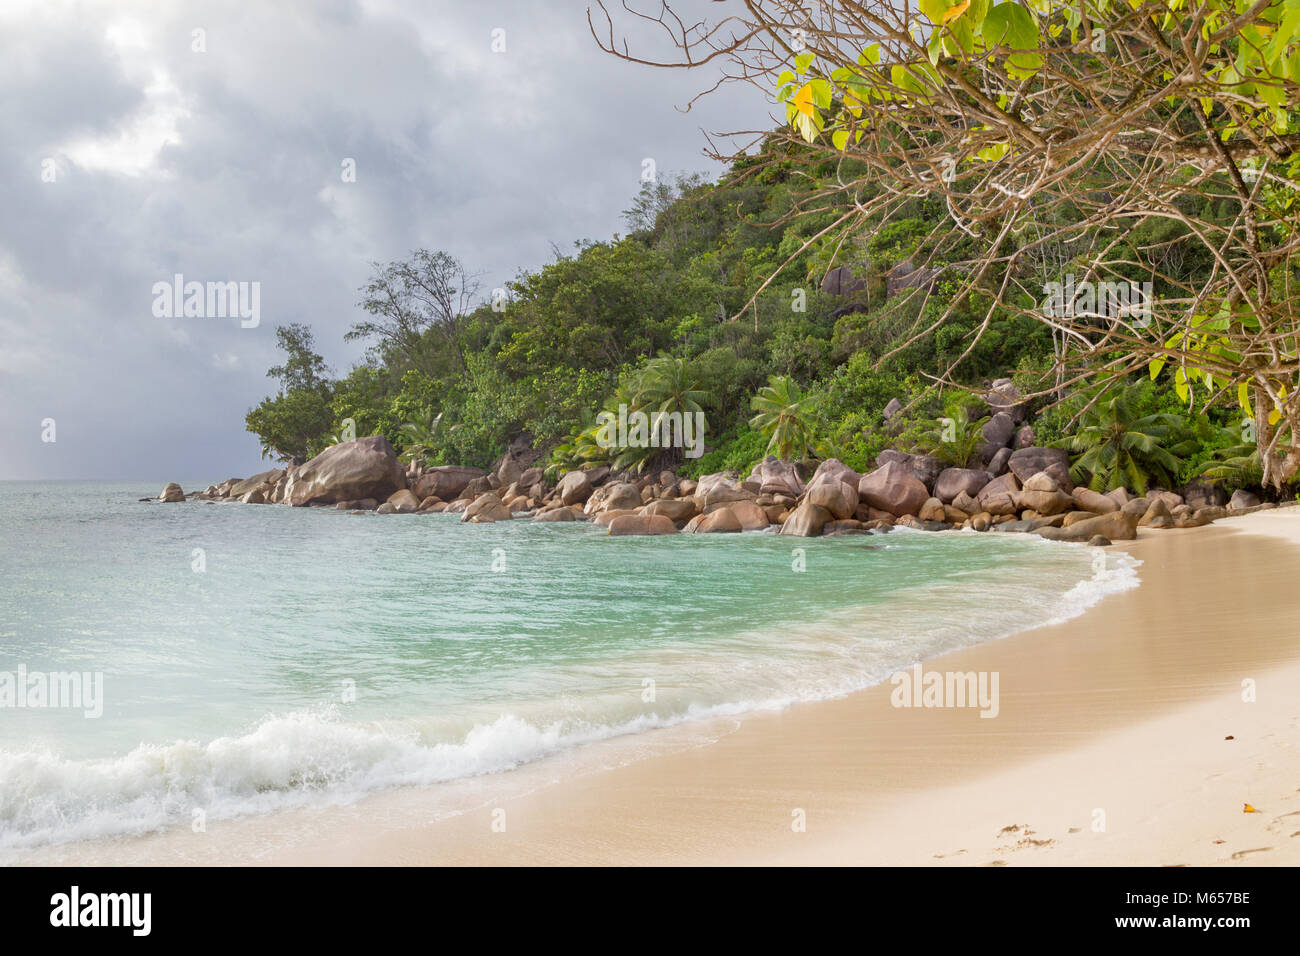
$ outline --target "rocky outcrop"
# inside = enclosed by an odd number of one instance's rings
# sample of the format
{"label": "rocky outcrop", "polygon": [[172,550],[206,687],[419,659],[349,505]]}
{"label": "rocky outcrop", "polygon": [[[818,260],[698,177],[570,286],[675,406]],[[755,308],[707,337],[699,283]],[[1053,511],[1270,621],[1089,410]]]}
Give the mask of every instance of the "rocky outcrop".
{"label": "rocky outcrop", "polygon": [[973,497],[990,481],[991,477],[986,471],[964,468],[948,468],[939,474],[933,489],[933,496],[947,504],[951,504],[958,494],[963,493]]}
{"label": "rocky outcrop", "polygon": [[908,466],[896,461],[891,461],[862,477],[859,483],[859,499],[869,506],[896,516],[915,515],[930,496],[924,483],[914,475]]}
{"label": "rocky outcrop", "polygon": [[461,495],[472,480],[485,477],[486,473],[483,469],[463,466],[436,466],[425,471],[411,489],[416,496],[422,500],[428,497],[435,496],[444,501],[454,500]]}
{"label": "rocky outcrop", "polygon": [[556,490],[558,497],[564,505],[582,504],[592,495],[594,488],[587,472],[574,470],[567,473],[561,478]]}
{"label": "rocky outcrop", "polygon": [[715,510],[692,519],[688,524],[686,530],[693,533],[741,533],[743,528],[737,516],[730,507],[723,505]]}
{"label": "rocky outcrop", "polygon": [[928,491],[932,491],[939,476],[947,466],[943,462],[931,455],[905,453],[890,449],[881,452],[877,457],[876,463],[879,467],[892,462],[897,462],[906,465],[909,471],[925,485]]}
{"label": "rocky outcrop", "polygon": [[1013,474],[1009,472],[990,481],[981,488],[976,496],[976,500],[982,510],[994,516],[1015,515],[1018,510],[1018,495],[1021,489],[1020,481]]}
{"label": "rocky outcrop", "polygon": [[1120,540],[1133,540],[1136,536],[1138,523],[1134,516],[1115,511],[1077,521],[1065,527],[1047,527],[1038,529],[1036,533],[1051,540],[1087,542],[1095,536],[1101,536],[1111,541]]}
{"label": "rocky outcrop", "polygon": [[613,510],[632,510],[639,509],[643,503],[641,491],[634,484],[627,482],[613,482],[596,489],[586,502],[584,512],[590,515]]}
{"label": "rocky outcrop", "polygon": [[650,503],[642,510],[642,514],[655,515],[662,515],[667,517],[679,526],[684,525],[698,514],[698,509],[692,496],[687,498],[659,499]]}
{"label": "rocky outcrop", "polygon": [[1229,510],[1236,511],[1243,511],[1258,508],[1261,502],[1258,496],[1244,489],[1239,489],[1233,493],[1228,504]]}
{"label": "rocky outcrop", "polygon": [[766,511],[755,503],[750,501],[735,501],[723,506],[733,514],[739,522],[742,530],[747,531],[762,530],[768,527],[771,522]]}
{"label": "rocky outcrop", "polygon": [[803,476],[798,464],[769,455],[756,465],[750,477],[759,483],[758,494],[786,494],[791,498],[799,498],[803,492]]}
{"label": "rocky outcrop", "polygon": [[832,514],[824,508],[805,500],[789,515],[781,526],[780,534],[804,537],[819,536],[827,523],[833,519]]}
{"label": "rocky outcrop", "polygon": [[1056,482],[1059,489],[1073,488],[1069,474],[1069,455],[1061,449],[1030,446],[1016,450],[1008,459],[1008,467],[1023,484],[1039,472],[1047,472]]}
{"label": "rocky outcrop", "polygon": [[395,513],[406,514],[414,513],[420,509],[421,502],[411,490],[403,489],[396,492],[388,498],[386,504],[390,505]]}
{"label": "rocky outcrop", "polygon": [[1096,514],[1105,514],[1120,510],[1120,504],[1108,496],[1092,490],[1084,486],[1080,486],[1073,489],[1072,497],[1080,509]]}
{"label": "rocky outcrop", "polygon": [[293,470],[285,487],[284,501],[293,506],[303,506],[314,502],[333,503],[342,500],[372,497],[385,500],[396,491],[405,487],[405,474],[389,442],[381,434],[352,440],[335,445]]}
{"label": "rocky outcrop", "polygon": [[494,492],[486,492],[478,497],[465,509],[461,518],[462,522],[479,523],[489,523],[499,521],[510,520],[514,517],[511,512]]}
{"label": "rocky outcrop", "polygon": [[1047,516],[1062,514],[1073,507],[1074,502],[1072,497],[1064,492],[1054,477],[1045,470],[1032,476],[1024,482],[1023,486],[1017,497],[1017,502],[1020,508],[1035,511],[1038,515]]}
{"label": "rocky outcrop", "polygon": [[1028,403],[1023,400],[1023,392],[1008,378],[998,378],[989,383],[985,399],[991,412],[1005,412],[1015,425],[1024,422],[1028,414]]}
{"label": "rocky outcrop", "polygon": [[856,483],[852,485],[841,479],[838,472],[832,471],[819,472],[808,485],[805,501],[826,509],[838,520],[851,519],[858,508],[859,498]]}
{"label": "rocky outcrop", "polygon": [[612,536],[639,535],[664,535],[677,534],[678,530],[672,520],[662,515],[629,514],[619,516],[610,522],[607,533]]}
{"label": "rocky outcrop", "polygon": [[185,495],[181,487],[178,483],[170,482],[163,488],[158,497],[158,501],[166,503],[170,503],[181,502],[185,500]]}

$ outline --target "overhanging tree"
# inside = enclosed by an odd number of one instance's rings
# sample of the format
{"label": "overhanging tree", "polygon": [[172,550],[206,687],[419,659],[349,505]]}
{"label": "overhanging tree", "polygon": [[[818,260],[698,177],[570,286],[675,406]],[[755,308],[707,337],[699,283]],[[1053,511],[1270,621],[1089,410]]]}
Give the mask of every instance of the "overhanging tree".
{"label": "overhanging tree", "polygon": [[[754,84],[776,104],[778,130],[726,131],[729,143],[748,132],[764,141],[762,155],[807,178],[813,188],[789,215],[837,213],[790,261],[816,243],[833,249],[828,268],[846,255],[856,234],[880,226],[917,198],[937,200],[947,214],[926,239],[918,266],[953,267],[961,289],[948,309],[900,346],[935,332],[972,290],[982,291],[988,308],[961,355],[932,378],[948,385],[997,314],[1025,314],[1052,327],[1058,346],[1052,395],[1087,378],[1114,382],[1136,371],[1169,375],[1188,405],[1235,401],[1252,420],[1265,483],[1279,488],[1300,473],[1300,311],[1297,300],[1297,192],[1300,187],[1300,125],[1289,111],[1300,102],[1300,0],[1044,0],[796,3],[783,0],[744,0],[719,20],[689,20],[667,5],[623,6],[635,23],[663,30],[677,51],[666,59],[634,54],[603,4],[589,17],[596,40],[611,54],[659,67],[721,69],[721,81]],[[1050,282],[1062,287],[1101,294],[1044,296]],[[745,152],[711,147],[715,158],[736,161]],[[752,175],[759,163],[745,162],[742,175]]]}

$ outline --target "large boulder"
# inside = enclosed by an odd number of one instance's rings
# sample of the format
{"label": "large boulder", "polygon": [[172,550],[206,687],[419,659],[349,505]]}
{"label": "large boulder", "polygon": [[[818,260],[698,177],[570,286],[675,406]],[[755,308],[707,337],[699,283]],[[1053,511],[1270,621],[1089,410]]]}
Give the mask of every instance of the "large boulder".
{"label": "large boulder", "polygon": [[157,498],[161,502],[170,503],[181,502],[185,500],[185,496],[181,486],[177,483],[173,482],[167,484]]}
{"label": "large boulder", "polygon": [[805,500],[788,516],[781,526],[780,534],[805,537],[819,536],[827,523],[833,519],[832,513],[822,507]]}
{"label": "large boulder", "polygon": [[1062,514],[1073,508],[1074,500],[1070,495],[1062,491],[1060,486],[1052,475],[1045,471],[1034,475],[1024,482],[1023,486],[1017,497],[1017,502],[1020,508],[1033,510],[1042,516],[1050,516]]}
{"label": "large boulder", "polygon": [[870,507],[887,512],[897,517],[917,514],[922,506],[930,496],[925,484],[913,474],[909,466],[896,461],[890,461],[862,477],[858,487],[859,499]]}
{"label": "large boulder", "polygon": [[437,466],[426,470],[412,488],[413,493],[422,500],[427,497],[435,496],[445,501],[451,501],[460,496],[473,479],[484,477],[486,473],[480,468],[450,465],[451,466]]}
{"label": "large boulder", "polygon": [[868,287],[866,279],[855,275],[854,270],[848,266],[839,266],[827,272],[822,281],[821,288],[825,294],[839,297],[855,295]]}
{"label": "large boulder", "polygon": [[1073,488],[1069,474],[1069,455],[1061,449],[1032,446],[1015,450],[1008,460],[1008,467],[1023,484],[1039,472],[1047,472],[1056,482],[1059,488],[1064,489]]}
{"label": "large boulder", "polygon": [[1186,503],[1196,509],[1226,506],[1229,500],[1228,492],[1218,483],[1201,480],[1190,482],[1183,490],[1183,496]]}
{"label": "large boulder", "polygon": [[989,459],[985,469],[986,471],[995,476],[999,476],[1009,473],[1009,461],[1010,457],[1013,453],[1013,449],[1009,447],[1003,447],[996,450]]}
{"label": "large boulder", "polygon": [[1014,515],[1018,509],[1018,496],[1021,486],[1014,474],[1008,472],[991,480],[981,488],[976,496],[976,500],[983,511],[995,516]]}
{"label": "large boulder", "polygon": [[950,504],[962,491],[973,498],[992,478],[986,471],[964,468],[947,468],[937,477],[932,494],[946,504]]}
{"label": "large boulder", "polygon": [[820,464],[809,482],[809,486],[821,479],[829,476],[839,480],[856,491],[857,486],[862,475],[836,458],[828,458]]}
{"label": "large boulder", "polygon": [[1016,424],[1011,415],[1004,411],[997,411],[982,428],[982,434],[986,442],[997,448],[1001,448],[1010,444],[1016,434]]}
{"label": "large boulder", "polygon": [[771,523],[766,511],[755,503],[750,501],[734,501],[720,507],[730,511],[739,522],[743,531],[763,530]]}
{"label": "large boulder", "polygon": [[1120,504],[1107,495],[1092,490],[1083,485],[1075,488],[1072,494],[1075,502],[1082,510],[1096,514],[1105,514],[1120,510]]}
{"label": "large boulder", "polygon": [[1121,510],[1080,520],[1065,527],[1042,527],[1035,532],[1041,536],[1053,540],[1087,542],[1098,535],[1110,540],[1132,540],[1136,538],[1138,522],[1135,516],[1124,514]]}
{"label": "large boulder", "polygon": [[403,514],[414,513],[420,509],[421,502],[410,489],[402,489],[390,496],[386,503],[393,506],[394,512]]}
{"label": "large boulder", "polygon": [[876,464],[880,466],[893,462],[905,464],[914,476],[921,480],[926,487],[928,491],[932,491],[939,476],[947,466],[937,458],[931,455],[906,453],[891,449],[886,449],[877,455]]}
{"label": "large boulder", "polygon": [[924,289],[931,292],[943,269],[936,267],[917,267],[911,260],[905,259],[900,262],[886,274],[886,292],[889,297],[911,289]]}
{"label": "large boulder", "polygon": [[[1171,526],[1173,517],[1169,506],[1163,498],[1150,496],[1147,500],[1147,506],[1138,523],[1143,527],[1152,527],[1159,528]],[[1126,513],[1128,508],[1123,509]]]}
{"label": "large boulder", "polygon": [[1239,489],[1233,493],[1228,504],[1229,510],[1238,511],[1243,511],[1259,507],[1260,503],[1260,499],[1254,494],[1244,489]]}
{"label": "large boulder", "polygon": [[462,522],[481,523],[487,523],[512,519],[512,514],[510,510],[494,492],[486,492],[478,497],[465,509],[461,518]]}
{"label": "large boulder", "polygon": [[856,483],[852,486],[844,481],[834,471],[826,471],[814,476],[807,489],[805,500],[826,509],[838,520],[851,519],[858,507],[859,499]]}
{"label": "large boulder", "polygon": [[716,473],[701,477],[693,493],[698,508],[703,511],[710,505],[742,500],[754,500],[758,494],[745,488],[726,473]]}
{"label": "large boulder", "polygon": [[662,515],[667,517],[679,526],[687,522],[698,514],[698,509],[692,496],[687,498],[665,499],[658,499],[645,506],[640,513],[650,515]]}
{"label": "large boulder", "polygon": [[285,485],[284,502],[292,506],[302,506],[313,502],[332,503],[343,500],[371,497],[385,500],[396,491],[405,487],[405,473],[392,447],[384,436],[376,435],[351,440],[332,446],[295,469]]}
{"label": "large boulder", "polygon": [[576,520],[572,510],[566,507],[561,507],[548,510],[540,513],[535,516],[533,520],[539,522],[571,522]]}
{"label": "large boulder", "polygon": [[1012,420],[1014,424],[1019,424],[1026,419],[1028,412],[1028,404],[1023,399],[1021,390],[1008,378],[1001,378],[992,381],[986,396],[986,401],[991,411],[995,412],[1005,412]]}
{"label": "large boulder", "polygon": [[561,478],[556,490],[558,497],[564,505],[582,504],[592,495],[594,489],[590,478],[587,472],[575,470],[567,473]]}
{"label": "large boulder", "polygon": [[728,505],[723,505],[708,513],[698,516],[689,523],[686,530],[693,533],[740,533],[743,529],[740,520],[732,509]]}
{"label": "large boulder", "polygon": [[586,503],[584,510],[587,514],[595,514],[605,511],[639,509],[643,503],[641,491],[633,484],[625,482],[617,482],[604,485],[593,493]]}
{"label": "large boulder", "polygon": [[234,483],[229,490],[229,496],[241,498],[245,495],[255,490],[259,490],[265,495],[269,495],[270,492],[285,474],[284,469],[273,469]]}
{"label": "large boulder", "polygon": [[677,534],[678,530],[672,520],[662,515],[626,514],[615,518],[608,526],[608,534],[612,536],[639,535],[658,535]]}

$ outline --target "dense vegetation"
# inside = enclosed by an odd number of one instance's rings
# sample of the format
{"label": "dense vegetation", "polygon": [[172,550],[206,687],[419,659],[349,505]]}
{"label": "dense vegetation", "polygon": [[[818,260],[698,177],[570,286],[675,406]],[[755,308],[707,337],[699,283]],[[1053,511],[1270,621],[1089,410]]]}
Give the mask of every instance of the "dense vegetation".
{"label": "dense vegetation", "polygon": [[[1075,455],[1077,479],[1095,486],[1182,483],[1210,469],[1233,485],[1251,484],[1250,444],[1234,411],[1196,413],[1174,393],[1172,369],[1107,391],[1052,389],[1054,344],[1048,325],[999,309],[979,334],[989,303],[976,293],[957,299],[961,247],[947,238],[938,278],[889,295],[890,277],[908,273],[910,260],[933,262],[936,225],[947,215],[940,200],[917,199],[839,249],[808,241],[834,214],[806,212],[816,189],[806,161],[789,162],[772,140],[760,155],[739,161],[718,185],[687,177],[645,185],[626,214],[630,235],[578,245],[572,253],[481,297],[467,268],[443,253],[417,252],[406,262],[378,265],[360,303],[367,317],[349,334],[370,344],[366,358],[343,377],[329,380],[308,328],[293,325],[278,331],[287,361],[269,372],[282,387],[248,414],[247,427],[261,437],[265,452],[283,458],[310,456],[343,436],[382,433],[408,457],[434,464],[488,465],[521,435],[558,472],[599,461],[630,468],[672,467],[689,476],[727,469],[743,472],[769,452],[792,457],[836,457],[864,471],[884,447],[924,448],[961,465],[973,454],[985,406],[970,395],[997,377],[1012,377],[1029,392],[1051,392],[1034,402],[1036,442],[1059,442]],[[598,413],[620,406],[657,412],[704,413],[706,454],[683,459],[679,449],[608,448],[597,441]],[[831,273],[840,295],[822,289],[832,259],[852,263],[852,274]],[[1190,255],[1181,266],[1189,283],[1206,264]],[[927,377],[959,360],[952,381],[941,385]],[[906,407],[886,425],[883,412],[893,398]],[[748,301],[775,272],[776,277],[747,308]]]}

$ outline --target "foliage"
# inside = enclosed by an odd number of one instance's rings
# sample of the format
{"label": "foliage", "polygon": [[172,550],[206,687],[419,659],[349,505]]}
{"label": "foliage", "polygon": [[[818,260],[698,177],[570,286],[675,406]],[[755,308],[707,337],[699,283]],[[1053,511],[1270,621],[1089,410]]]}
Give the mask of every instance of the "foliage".
{"label": "foliage", "polygon": [[750,426],[768,438],[767,451],[782,459],[803,458],[811,454],[816,441],[819,422],[816,395],[805,394],[789,376],[777,375],[770,378],[768,385],[759,390],[750,403],[756,413],[750,420]]}

